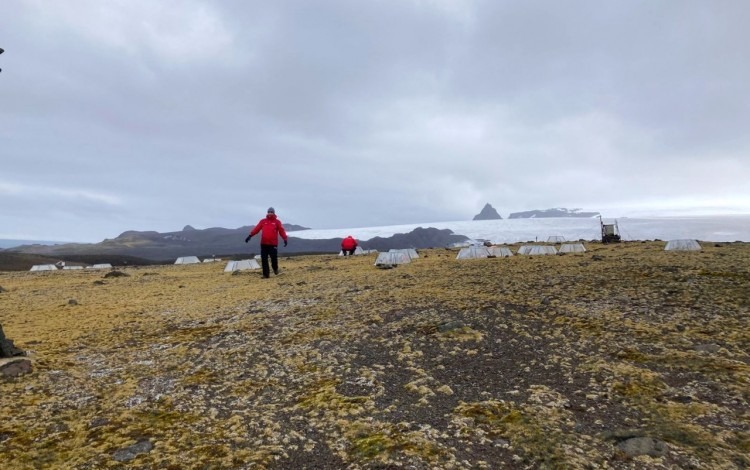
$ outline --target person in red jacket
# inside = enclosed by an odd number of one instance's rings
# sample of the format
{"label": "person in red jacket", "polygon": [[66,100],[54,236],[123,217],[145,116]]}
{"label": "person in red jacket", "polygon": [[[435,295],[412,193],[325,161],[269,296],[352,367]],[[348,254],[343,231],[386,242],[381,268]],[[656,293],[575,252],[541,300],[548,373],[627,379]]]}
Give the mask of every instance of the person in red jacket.
{"label": "person in red jacket", "polygon": [[261,239],[260,243],[263,275],[264,278],[269,278],[270,274],[268,258],[271,257],[271,264],[274,274],[278,275],[278,258],[277,253],[278,237],[280,235],[286,248],[288,241],[287,235],[280,220],[276,216],[275,211],[273,207],[269,207],[265,218],[260,220],[245,239],[246,244],[257,233],[261,232]]}
{"label": "person in red jacket", "polygon": [[354,255],[354,253],[358,245],[357,241],[350,235],[342,240],[341,247],[344,256],[350,255]]}

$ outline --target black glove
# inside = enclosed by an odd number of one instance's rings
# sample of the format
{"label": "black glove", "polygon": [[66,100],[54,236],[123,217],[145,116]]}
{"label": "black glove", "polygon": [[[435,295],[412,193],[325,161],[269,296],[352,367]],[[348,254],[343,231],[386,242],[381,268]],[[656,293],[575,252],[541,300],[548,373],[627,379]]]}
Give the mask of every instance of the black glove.
{"label": "black glove", "polygon": [[284,247],[287,247],[287,240],[284,240]]}
{"label": "black glove", "polygon": [[245,240],[245,244],[246,242],[247,244],[252,237],[251,235],[248,235]]}

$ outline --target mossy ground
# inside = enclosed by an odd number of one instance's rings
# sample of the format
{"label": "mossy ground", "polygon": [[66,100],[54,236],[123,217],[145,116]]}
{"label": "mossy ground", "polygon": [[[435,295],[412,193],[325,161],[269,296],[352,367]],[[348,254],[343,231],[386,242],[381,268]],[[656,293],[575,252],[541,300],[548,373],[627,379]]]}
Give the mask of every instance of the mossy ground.
{"label": "mossy ground", "polygon": [[[611,245],[589,244],[585,254],[457,261],[455,250],[424,250],[414,263],[389,270],[375,269],[372,257],[306,256],[280,260],[282,275],[264,281],[257,272],[226,275],[221,264],[126,268],[127,277],[104,278],[104,272],[0,273],[0,324],[17,346],[32,352],[33,374],[0,382],[0,461],[4,468],[385,468],[396,465],[417,468],[745,468],[750,466],[750,353],[750,244],[705,244],[702,252],[664,252],[662,242]],[[617,442],[629,436],[647,436],[666,442],[669,451],[663,457],[628,457],[617,449]],[[112,454],[146,438],[155,448],[126,462],[115,461]]]}

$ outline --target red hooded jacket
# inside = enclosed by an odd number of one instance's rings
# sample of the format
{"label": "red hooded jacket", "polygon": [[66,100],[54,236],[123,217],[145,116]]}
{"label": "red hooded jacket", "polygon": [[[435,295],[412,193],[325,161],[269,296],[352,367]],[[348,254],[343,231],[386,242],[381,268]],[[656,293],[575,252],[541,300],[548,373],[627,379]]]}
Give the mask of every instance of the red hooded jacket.
{"label": "red hooded jacket", "polygon": [[342,250],[351,250],[356,249],[357,245],[358,247],[357,241],[351,236],[349,236],[344,239],[343,239],[341,244]]}
{"label": "red hooded jacket", "polygon": [[279,234],[286,243],[287,239],[287,235],[280,220],[278,220],[275,214],[268,214],[265,218],[261,219],[249,235],[253,236],[262,230],[261,239],[260,244],[278,246],[278,236]]}

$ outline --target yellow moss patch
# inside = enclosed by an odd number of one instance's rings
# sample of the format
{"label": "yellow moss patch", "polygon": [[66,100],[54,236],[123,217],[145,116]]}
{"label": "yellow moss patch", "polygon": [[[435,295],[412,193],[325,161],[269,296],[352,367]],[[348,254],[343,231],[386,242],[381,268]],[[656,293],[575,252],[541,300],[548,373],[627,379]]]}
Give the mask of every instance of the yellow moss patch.
{"label": "yellow moss patch", "polygon": [[370,398],[365,396],[357,396],[351,397],[342,395],[336,392],[336,387],[338,381],[330,379],[320,381],[309,386],[307,391],[302,395],[299,402],[299,406],[306,409],[333,411],[339,415],[346,414],[354,415],[362,413],[365,409],[365,406],[370,402]]}
{"label": "yellow moss patch", "polygon": [[423,434],[417,431],[405,431],[401,426],[375,422],[363,422],[359,421],[352,424],[344,433],[350,444],[347,450],[351,458],[356,461],[375,462],[387,463],[400,455],[409,456],[416,456],[426,462],[435,462],[444,452],[427,439]]}

